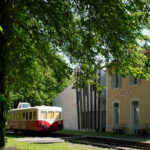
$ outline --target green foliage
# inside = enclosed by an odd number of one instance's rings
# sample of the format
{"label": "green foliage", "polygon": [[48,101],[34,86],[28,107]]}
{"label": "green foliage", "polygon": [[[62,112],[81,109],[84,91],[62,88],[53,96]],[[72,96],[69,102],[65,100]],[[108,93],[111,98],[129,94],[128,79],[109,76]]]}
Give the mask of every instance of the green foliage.
{"label": "green foliage", "polygon": [[126,77],[131,74],[146,79],[150,79],[150,61],[141,51],[143,50],[138,41],[150,41],[150,38],[143,35],[141,31],[146,28],[149,29],[150,20],[149,3],[145,0],[104,0],[106,1],[98,0],[70,0],[39,0],[17,1],[0,0],[0,51],[1,52],[0,59],[0,93],[6,97],[10,96],[14,99],[23,99],[36,100],[40,103],[42,99],[45,100],[45,104],[50,103],[52,97],[49,90],[54,88],[57,92],[57,88],[71,73],[71,68],[62,60],[58,54],[59,52],[63,52],[69,58],[71,63],[79,66],[77,72],[76,71],[77,77],[75,86],[80,86],[84,87],[89,83],[93,84],[100,90],[101,86],[99,85],[98,78],[96,71],[107,67],[110,71],[114,70]]}
{"label": "green foliage", "polygon": [[3,29],[0,25],[0,32],[3,33]]}
{"label": "green foliage", "polygon": [[[82,84],[84,85],[88,82],[95,82],[95,85],[98,81],[98,77],[95,77],[95,71],[93,71],[108,67],[110,71],[114,70],[118,73],[120,73],[125,77],[129,76],[130,74],[134,74],[135,76],[140,77],[146,79],[150,78],[150,67],[148,58],[141,52],[143,50],[137,41],[138,40],[142,40],[149,41],[150,37],[142,35],[142,28],[149,28],[149,3],[146,1],[133,1],[135,0],[127,1],[116,0],[104,1],[90,1],[75,1],[74,6],[75,7],[74,12],[76,12],[77,16],[80,21],[81,30],[79,38],[81,42],[79,50],[77,51],[78,55],[72,51],[71,55],[75,55],[74,56],[79,64],[80,68],[79,70],[81,78],[77,84]],[[96,58],[99,56],[99,59]]]}
{"label": "green foliage", "polygon": [[58,82],[56,79],[49,76],[50,77],[45,77],[37,82],[25,88],[20,88],[17,92],[12,90],[10,93],[9,98],[10,98],[12,102],[11,106],[12,108],[16,108],[19,102],[23,102],[25,101],[30,103],[32,105],[30,106],[45,105],[52,105],[52,99],[66,88],[73,80],[65,78],[64,78],[62,82]]}
{"label": "green foliage", "polygon": [[[37,75],[38,70],[36,66],[40,65],[44,67],[50,67],[51,71],[55,74],[54,76],[59,80],[61,80],[62,76],[67,76],[69,68],[57,58],[57,52],[63,52],[68,56],[72,64],[77,64],[80,68],[80,80],[77,80],[76,85],[80,85],[85,86],[87,83],[98,84],[98,78],[95,74],[95,70],[98,70],[104,68],[114,69],[118,72],[123,74],[123,76],[127,76],[130,74],[136,74],[136,76],[144,78],[150,78],[150,71],[148,63],[148,59],[141,53],[142,49],[137,40],[145,40],[149,42],[150,38],[142,35],[142,29],[149,28],[149,3],[146,1],[133,0],[129,1],[114,0],[104,1],[91,1],[87,0],[83,1],[76,0],[70,1],[67,0],[63,1],[35,1],[3,1],[3,14],[5,11],[5,18],[1,17],[5,23],[0,24],[5,35],[5,43],[3,44],[7,51],[6,58],[7,56],[6,71],[10,82],[10,75],[13,79],[12,83],[16,78],[20,81],[24,80],[23,86],[27,85],[26,81],[32,83]],[[59,72],[65,67],[66,71]],[[55,66],[57,63],[58,65],[56,70]]]}
{"label": "green foliage", "polygon": [[[51,105],[52,99],[67,86],[71,81],[71,73],[68,69],[66,65],[66,63],[62,57],[58,55],[55,55],[55,56],[57,60],[53,60],[52,64],[53,63],[54,64],[56,73],[53,71],[51,67],[50,68],[48,64],[44,64],[48,66],[46,68],[41,65],[36,61],[34,65],[34,69],[30,70],[31,77],[33,77],[33,79],[31,80],[23,80],[18,82],[18,80],[15,76],[13,80],[9,80],[9,85],[10,83],[9,90],[9,99],[11,99],[12,103],[11,107],[16,107],[20,101],[25,101],[31,103],[32,106],[39,105],[43,105],[41,104],[47,105]],[[67,75],[63,75],[64,71],[68,72],[67,73]],[[58,73],[59,71],[59,75]]]}

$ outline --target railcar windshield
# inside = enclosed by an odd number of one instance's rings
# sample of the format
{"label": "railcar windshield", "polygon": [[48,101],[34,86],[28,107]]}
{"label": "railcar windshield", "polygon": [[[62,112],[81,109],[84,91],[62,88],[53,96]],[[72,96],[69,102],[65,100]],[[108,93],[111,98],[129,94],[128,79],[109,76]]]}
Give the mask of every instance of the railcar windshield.
{"label": "railcar windshield", "polygon": [[50,111],[48,113],[48,119],[54,119],[54,112]]}
{"label": "railcar windshield", "polygon": [[45,111],[41,111],[41,117],[40,115],[41,119],[47,119],[47,112]]}
{"label": "railcar windshield", "polygon": [[57,111],[56,113],[55,111],[55,119],[60,119],[61,117],[61,113]]}

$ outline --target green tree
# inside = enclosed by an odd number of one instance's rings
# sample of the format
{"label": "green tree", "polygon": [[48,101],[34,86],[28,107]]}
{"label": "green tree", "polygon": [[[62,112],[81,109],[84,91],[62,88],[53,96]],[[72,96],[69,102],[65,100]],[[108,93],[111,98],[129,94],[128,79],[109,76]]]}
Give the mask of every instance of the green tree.
{"label": "green tree", "polygon": [[[44,73],[38,69],[38,72],[37,72],[39,75],[37,79],[35,75],[34,82],[31,84],[27,84],[26,86],[22,85],[17,81],[15,82],[17,83],[11,82],[11,83],[9,87],[9,97],[11,104],[11,108],[15,108],[17,107],[19,102],[28,102],[32,105],[30,106],[45,105],[52,105],[52,99],[58,94],[65,89],[68,85],[72,83],[74,79],[70,71],[70,74],[68,71],[68,77],[64,76],[64,77],[62,76],[61,80],[56,77],[52,70],[47,69]],[[55,68],[60,70],[59,72],[61,73],[65,70],[60,69],[60,66],[62,66],[58,63],[56,63]],[[58,57],[61,60],[59,61],[63,61],[63,59]],[[39,65],[38,68],[40,67]]]}
{"label": "green tree", "polygon": [[[150,72],[148,59],[140,52],[142,49],[137,41],[137,40],[150,39],[141,33],[142,29],[149,27],[149,3],[145,0],[83,0],[85,1],[75,0],[29,0],[24,1],[18,0],[1,0],[0,3],[0,86],[0,147],[5,146],[4,138],[5,124],[6,120],[5,113],[6,107],[8,102],[10,82],[17,83],[18,88],[21,87],[25,87],[29,88],[39,76],[38,71],[40,65],[42,74],[49,68],[58,80],[68,75],[69,68],[65,64],[60,62],[57,58],[56,53],[61,51],[68,56],[72,64],[78,64],[81,72],[76,74],[79,75],[82,82],[76,82],[76,86],[82,83],[83,86],[88,83],[97,84],[97,78],[95,75],[95,70],[107,67],[112,71],[112,68],[126,76],[130,74],[135,74],[146,79],[150,77]],[[59,64],[60,68],[56,70],[55,65]]]}

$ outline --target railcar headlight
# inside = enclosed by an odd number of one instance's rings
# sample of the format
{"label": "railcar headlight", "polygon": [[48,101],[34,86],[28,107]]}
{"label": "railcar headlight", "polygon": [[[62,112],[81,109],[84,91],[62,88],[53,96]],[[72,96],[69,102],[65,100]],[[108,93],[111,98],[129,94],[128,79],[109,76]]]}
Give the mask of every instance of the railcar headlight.
{"label": "railcar headlight", "polygon": [[45,122],[41,122],[41,125],[45,124],[43,123]]}
{"label": "railcar headlight", "polygon": [[44,125],[41,127],[46,128],[47,128],[47,125]]}

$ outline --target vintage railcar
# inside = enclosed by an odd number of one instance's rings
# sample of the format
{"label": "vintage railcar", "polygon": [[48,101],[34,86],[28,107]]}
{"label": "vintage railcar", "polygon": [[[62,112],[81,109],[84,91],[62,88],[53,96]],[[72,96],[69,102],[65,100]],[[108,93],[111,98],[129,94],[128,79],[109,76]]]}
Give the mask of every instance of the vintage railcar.
{"label": "vintage railcar", "polygon": [[[32,107],[28,106],[25,104],[24,103],[24,107],[13,109],[8,112],[9,116],[7,128],[11,130],[18,131],[55,131],[62,130],[63,128],[62,110],[62,108],[61,107],[45,106],[40,106]],[[27,106],[27,108],[25,107]]]}

